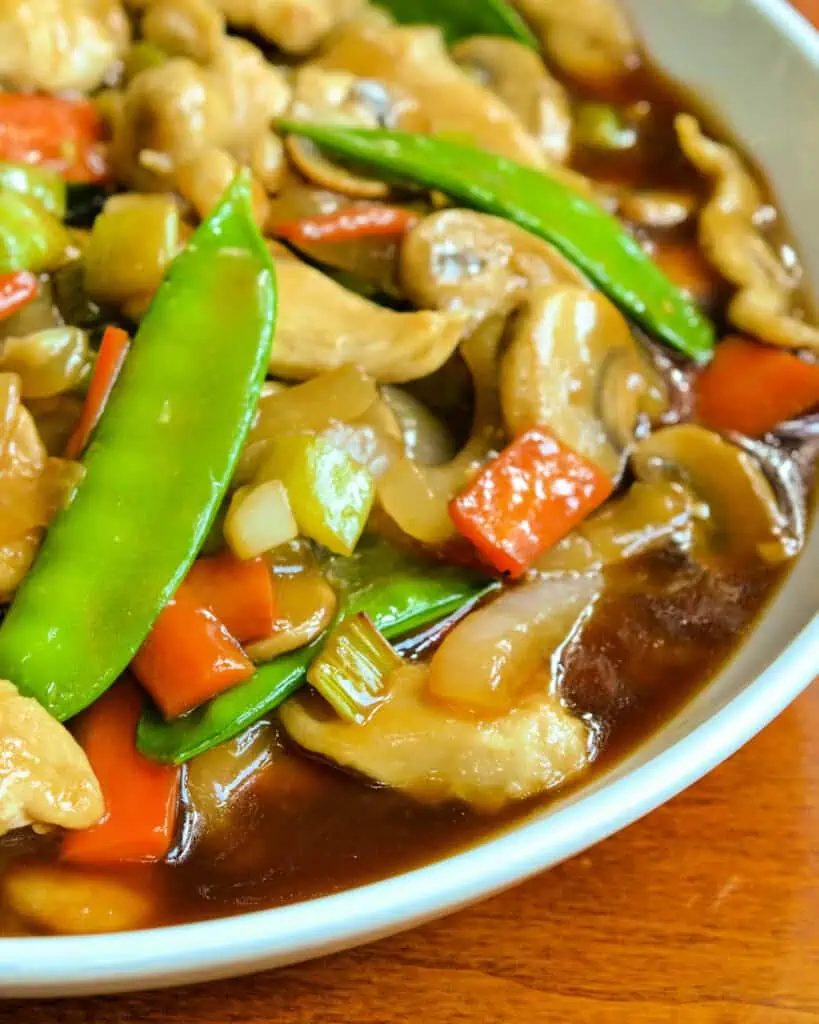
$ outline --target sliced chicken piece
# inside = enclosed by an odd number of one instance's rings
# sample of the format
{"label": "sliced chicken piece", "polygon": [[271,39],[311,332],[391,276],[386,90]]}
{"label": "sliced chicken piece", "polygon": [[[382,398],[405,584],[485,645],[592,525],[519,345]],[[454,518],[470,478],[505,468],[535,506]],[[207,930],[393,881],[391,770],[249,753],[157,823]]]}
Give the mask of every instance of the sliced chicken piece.
{"label": "sliced chicken piece", "polygon": [[240,29],[251,29],[288,53],[302,55],[314,50],[332,30],[358,12],[364,5],[364,0],[211,0],[222,12],[232,27]]}
{"label": "sliced chicken piece", "polygon": [[96,823],[104,813],[102,792],[84,753],[71,734],[36,701],[21,695],[12,683],[0,680],[0,833],[31,825],[53,825],[74,829],[86,828]]}
{"label": "sliced chicken piece", "polygon": [[[519,668],[527,673],[517,705],[500,717],[482,719],[458,713],[431,695],[429,685],[438,657],[449,660],[442,647],[431,666],[405,666],[389,679],[389,695],[363,725],[342,721],[319,696],[308,692],[291,699],[282,708],[279,716],[292,739],[306,749],[428,803],[464,801],[483,811],[499,810],[505,804],[556,788],[577,775],[594,756],[590,726],[563,705],[554,685],[554,669],[564,642],[570,640],[601,587],[599,576],[567,577],[532,584],[529,612],[521,612],[521,589],[499,599],[496,613],[492,605],[472,615],[484,617],[477,640],[469,616],[455,631],[464,630],[464,641],[477,652],[464,670],[470,689],[485,682],[493,692],[497,673],[514,675]],[[542,667],[531,676],[533,653],[539,657]],[[549,605],[550,621],[543,621],[543,601]],[[537,651],[530,650],[534,640],[540,644]]]}
{"label": "sliced chicken piece", "polygon": [[349,363],[359,367],[379,382],[405,382],[427,376],[442,366],[455,350],[465,334],[468,318],[460,313],[427,311],[403,313],[383,308],[342,287],[320,272],[296,260],[276,259],[276,267],[281,297],[275,344],[270,360],[270,374],[288,379],[304,379]]}
{"label": "sliced chicken piece", "polygon": [[636,37],[618,0],[515,0],[515,5],[538,32],[549,59],[566,73],[580,81],[592,84],[615,82],[639,63],[639,51]]}
{"label": "sliced chicken piece", "polygon": [[713,267],[738,290],[728,308],[728,317],[738,328],[771,345],[819,351],[819,328],[804,322],[793,314],[794,291],[800,275],[785,267],[754,221],[763,205],[760,190],[738,154],[729,146],[718,143],[704,135],[697,120],[690,115],[679,115],[675,123],[680,144],[687,158],[699,171],[713,182],[713,194],[699,215],[699,241]]}
{"label": "sliced chicken piece", "polygon": [[129,24],[122,6],[117,0],[0,0],[0,84],[13,89],[58,92],[73,90],[87,92],[97,88],[124,53],[130,38]]}

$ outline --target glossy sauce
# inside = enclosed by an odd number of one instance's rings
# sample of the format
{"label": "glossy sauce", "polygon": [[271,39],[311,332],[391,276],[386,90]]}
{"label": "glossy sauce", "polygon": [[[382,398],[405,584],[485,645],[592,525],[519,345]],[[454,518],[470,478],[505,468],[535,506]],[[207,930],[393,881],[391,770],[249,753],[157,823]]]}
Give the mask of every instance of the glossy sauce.
{"label": "glossy sauce", "polygon": [[[499,816],[487,817],[462,807],[427,807],[390,790],[377,788],[291,750],[286,754],[295,779],[290,790],[267,792],[264,771],[234,800],[232,828],[218,842],[196,842],[184,821],[172,863],[119,868],[107,873],[154,892],[159,910],[152,923],[167,924],[238,913],[323,895],[395,874],[445,856],[525,817],[544,800],[519,805]],[[630,561],[610,572],[606,594],[564,661],[563,691],[569,703],[598,722],[601,751],[592,771],[604,770],[653,732],[722,667],[780,580],[782,570],[756,565],[721,574],[700,568],[682,557],[661,552]],[[615,96],[586,97],[642,104],[651,129],[637,151],[625,154],[579,153],[573,164],[585,174],[619,185],[701,191],[702,184],[677,151],[672,125],[675,112],[697,108],[657,74],[641,68]],[[54,862],[59,839],[27,832],[0,841],[0,875],[9,861]],[[696,249],[692,226],[657,234]],[[22,931],[21,923],[5,914],[0,902],[0,935]]]}

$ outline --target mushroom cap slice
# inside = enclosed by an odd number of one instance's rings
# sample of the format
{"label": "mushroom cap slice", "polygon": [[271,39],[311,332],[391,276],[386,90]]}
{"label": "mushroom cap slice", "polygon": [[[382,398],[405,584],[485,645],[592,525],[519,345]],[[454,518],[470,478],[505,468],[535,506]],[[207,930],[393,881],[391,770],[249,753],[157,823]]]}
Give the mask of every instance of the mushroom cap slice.
{"label": "mushroom cap slice", "polygon": [[695,552],[698,557],[715,557],[731,561],[759,557],[775,562],[788,555],[787,522],[780,508],[773,488],[757,463],[749,454],[719,435],[697,425],[682,424],[663,429],[640,441],[632,455],[632,465],[637,478],[647,481],[669,478],[686,486],[703,505],[704,538],[698,540]]}
{"label": "mushroom cap slice", "polygon": [[549,74],[540,56],[530,47],[513,39],[496,36],[474,36],[461,41],[452,48],[452,56],[459,65],[472,73],[476,80],[493,91],[516,113],[529,132],[537,139],[548,158],[556,163],[564,163],[568,158],[571,147],[572,119],[571,107],[567,92],[561,84]]}
{"label": "mushroom cap slice", "polygon": [[368,16],[351,21],[337,32],[316,63],[326,69],[340,71],[400,87],[413,96],[428,119],[430,133],[468,137],[479,147],[531,166],[544,167],[547,161],[538,141],[527,129],[516,113],[490,89],[476,81],[452,60],[440,29],[430,26],[397,26],[384,18]]}
{"label": "mushroom cap slice", "polygon": [[506,314],[521,303],[531,286],[563,282],[591,288],[582,274],[551,245],[503,218],[461,209],[448,209],[429,215],[407,234],[401,252],[401,282],[407,295],[414,304],[422,308],[468,312],[476,321],[494,313]]}
{"label": "mushroom cap slice", "polygon": [[379,382],[400,383],[427,376],[442,366],[453,353],[464,336],[468,325],[468,317],[455,312],[396,312],[379,306],[344,288],[320,272],[294,259],[276,259],[276,268],[281,296],[275,344],[269,367],[271,375],[288,379],[304,379],[347,364],[356,365]]}
{"label": "mushroom cap slice", "polygon": [[624,317],[602,294],[573,285],[559,284],[534,289],[529,305],[512,326],[513,337],[501,364],[500,389],[503,416],[509,435],[516,436],[535,426],[546,425],[564,442],[616,478],[621,474],[626,448],[632,444],[641,413],[656,415],[664,409],[667,399],[662,381],[643,355]]}
{"label": "mushroom cap slice", "polygon": [[[301,120],[368,128],[381,127],[420,132],[427,131],[428,122],[417,101],[401,86],[360,77],[347,71],[329,70],[309,64],[297,71],[290,115]],[[323,188],[357,198],[381,198],[389,194],[389,185],[374,178],[361,177],[327,158],[316,145],[309,140],[290,135],[286,142],[288,155],[300,172],[310,181]]]}

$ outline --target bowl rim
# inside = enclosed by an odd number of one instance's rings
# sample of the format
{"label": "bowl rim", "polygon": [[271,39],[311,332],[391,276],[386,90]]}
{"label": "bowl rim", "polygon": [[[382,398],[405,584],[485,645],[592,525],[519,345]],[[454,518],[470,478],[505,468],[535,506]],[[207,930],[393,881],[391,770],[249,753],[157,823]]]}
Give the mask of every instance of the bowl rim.
{"label": "bowl rim", "polygon": [[[693,731],[641,765],[583,798],[433,863],[339,893],[284,906],[200,922],[100,935],[0,938],[0,997],[127,991],[227,977],[334,952],[404,930],[498,892],[576,854],[644,816],[716,767],[765,727],[809,685],[819,669],[819,613],[751,684]],[[745,0],[813,64],[819,72],[819,35],[786,0]]]}

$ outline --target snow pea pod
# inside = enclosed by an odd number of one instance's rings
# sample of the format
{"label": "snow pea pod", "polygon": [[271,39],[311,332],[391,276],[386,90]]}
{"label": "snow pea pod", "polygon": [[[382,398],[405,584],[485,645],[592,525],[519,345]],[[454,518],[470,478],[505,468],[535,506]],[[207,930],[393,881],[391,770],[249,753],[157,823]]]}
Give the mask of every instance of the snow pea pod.
{"label": "snow pea pod", "polygon": [[709,361],[715,342],[714,327],[687,295],[677,288],[617,220],[594,203],[543,172],[462,143],[418,134],[369,129],[356,129],[287,120],[279,121],[280,129],[309,138],[330,152],[394,179],[406,180],[443,192],[479,210],[504,217],[555,245],[628,315],[648,331],[701,364]]}
{"label": "snow pea pod", "polygon": [[[341,609],[337,619],[365,611],[388,638],[394,638],[442,618],[475,601],[497,585],[467,572],[449,567],[414,564],[399,555],[386,562],[379,546],[347,559],[334,560],[328,568],[327,575],[339,594]],[[201,708],[175,720],[165,721],[157,711],[149,710],[142,716],[137,733],[137,745],[146,756],[158,762],[180,764],[231,738],[280,705],[303,685],[307,669],[325,641],[321,638],[307,647],[282,656],[262,667],[247,681],[217,697]]]}
{"label": "snow pea pod", "polygon": [[172,265],[140,327],[85,456],[85,477],[70,505],[57,516],[0,629],[0,673],[62,720],[70,717],[94,701],[125,669],[197,554],[229,482],[254,413],[269,358],[276,305],[274,274],[267,250],[251,216],[249,178],[240,176]]}
{"label": "snow pea pod", "polygon": [[441,29],[448,44],[476,35],[490,35],[511,37],[534,48],[538,47],[537,39],[517,12],[504,0],[375,0],[376,5],[389,12],[398,23],[436,25]]}

